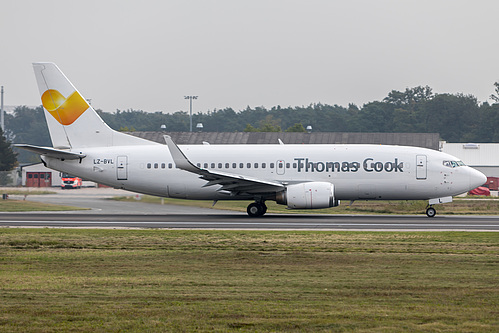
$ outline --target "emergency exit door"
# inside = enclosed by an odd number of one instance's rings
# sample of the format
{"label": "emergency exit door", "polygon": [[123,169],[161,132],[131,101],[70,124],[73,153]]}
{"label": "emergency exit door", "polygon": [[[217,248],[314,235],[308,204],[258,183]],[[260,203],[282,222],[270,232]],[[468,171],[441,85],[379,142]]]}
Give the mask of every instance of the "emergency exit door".
{"label": "emergency exit door", "polygon": [[128,160],[127,156],[118,156],[117,159],[116,169],[117,171],[117,180],[127,180],[128,172]]}
{"label": "emergency exit door", "polygon": [[284,175],[285,173],[285,164],[284,160],[278,160],[276,164],[276,171],[278,175]]}
{"label": "emergency exit door", "polygon": [[425,155],[417,155],[416,158],[416,179],[421,180],[427,179],[427,156]]}

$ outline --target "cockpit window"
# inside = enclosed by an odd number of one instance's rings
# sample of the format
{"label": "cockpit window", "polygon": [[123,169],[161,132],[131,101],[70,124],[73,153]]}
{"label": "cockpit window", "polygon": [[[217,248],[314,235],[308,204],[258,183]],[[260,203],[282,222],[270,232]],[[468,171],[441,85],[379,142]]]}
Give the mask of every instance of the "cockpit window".
{"label": "cockpit window", "polygon": [[443,165],[447,167],[454,168],[466,165],[461,161],[454,161],[444,160],[443,163]]}

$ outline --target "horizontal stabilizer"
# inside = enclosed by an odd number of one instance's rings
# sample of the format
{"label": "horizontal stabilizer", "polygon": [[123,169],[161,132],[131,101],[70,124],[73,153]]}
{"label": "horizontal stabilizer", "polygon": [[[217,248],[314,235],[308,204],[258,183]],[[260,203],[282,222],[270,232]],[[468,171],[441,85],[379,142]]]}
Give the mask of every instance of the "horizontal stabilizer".
{"label": "horizontal stabilizer", "polygon": [[60,159],[64,160],[81,159],[87,156],[81,153],[69,152],[70,151],[61,150],[49,147],[43,147],[25,144],[15,144],[14,146],[22,149],[42,155],[46,156]]}

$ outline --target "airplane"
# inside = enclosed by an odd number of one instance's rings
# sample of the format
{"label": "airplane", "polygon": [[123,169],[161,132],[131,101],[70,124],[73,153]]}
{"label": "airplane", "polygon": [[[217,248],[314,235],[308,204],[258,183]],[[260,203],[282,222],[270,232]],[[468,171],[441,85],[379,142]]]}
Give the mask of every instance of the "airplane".
{"label": "airplane", "polygon": [[341,200],[428,200],[426,211],[427,217],[435,217],[436,211],[434,205],[452,201],[452,196],[466,192],[485,183],[487,178],[480,172],[466,165],[456,157],[434,150],[416,147],[381,145],[338,144],[299,145],[278,143],[271,145],[177,145],[168,134],[164,136],[165,144],[150,141],[113,130],[99,116],[57,66],[53,63],[33,63],[35,74],[53,147],[44,147],[18,143],[17,147],[39,154],[44,165],[53,169],[112,187],[155,196],[197,200],[248,200],[253,201],[247,208],[248,216],[261,218],[267,211],[266,201],[270,200],[286,206],[290,209],[318,209],[338,206]]}

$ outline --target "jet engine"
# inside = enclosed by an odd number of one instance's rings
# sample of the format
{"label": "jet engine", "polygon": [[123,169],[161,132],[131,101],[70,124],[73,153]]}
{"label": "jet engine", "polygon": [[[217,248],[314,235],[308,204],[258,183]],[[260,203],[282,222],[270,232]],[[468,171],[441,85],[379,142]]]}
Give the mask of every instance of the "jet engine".
{"label": "jet engine", "polygon": [[306,182],[287,186],[285,191],[277,193],[276,198],[276,203],[286,205],[291,209],[314,209],[334,207],[339,205],[339,200],[335,199],[334,194],[334,185],[328,182]]}

